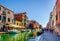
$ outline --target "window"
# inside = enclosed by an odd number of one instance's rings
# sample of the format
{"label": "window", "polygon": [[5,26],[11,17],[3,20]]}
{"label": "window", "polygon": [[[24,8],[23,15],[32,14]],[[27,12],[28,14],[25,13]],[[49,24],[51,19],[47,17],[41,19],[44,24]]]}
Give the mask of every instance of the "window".
{"label": "window", "polygon": [[6,15],[6,8],[4,8],[3,13],[3,15]]}
{"label": "window", "polygon": [[10,18],[8,18],[8,22],[10,22]]}
{"label": "window", "polygon": [[8,14],[10,14],[10,11],[8,11]]}
{"label": "window", "polygon": [[3,11],[3,15],[7,14],[6,13],[6,11]]}
{"label": "window", "polygon": [[17,24],[18,26],[18,23]]}
{"label": "window", "polygon": [[58,16],[56,14],[56,20],[58,20]]}
{"label": "window", "polygon": [[1,19],[1,14],[0,16],[0,21]]}
{"label": "window", "polygon": [[0,9],[1,11],[1,6]]}
{"label": "window", "polygon": [[6,18],[7,17],[3,16],[3,20],[1,21],[6,22]]}
{"label": "window", "polygon": [[26,15],[23,17],[26,18]]}
{"label": "window", "polygon": [[24,26],[26,26],[26,23],[24,23]]}
{"label": "window", "polygon": [[26,19],[23,20],[26,21]]}

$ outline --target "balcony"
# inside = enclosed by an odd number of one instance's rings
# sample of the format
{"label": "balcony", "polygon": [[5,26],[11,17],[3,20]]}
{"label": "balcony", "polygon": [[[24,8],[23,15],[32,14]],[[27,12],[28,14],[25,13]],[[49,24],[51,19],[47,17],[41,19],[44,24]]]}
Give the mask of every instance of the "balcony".
{"label": "balcony", "polygon": [[3,10],[2,15],[6,15],[6,11],[4,11]]}

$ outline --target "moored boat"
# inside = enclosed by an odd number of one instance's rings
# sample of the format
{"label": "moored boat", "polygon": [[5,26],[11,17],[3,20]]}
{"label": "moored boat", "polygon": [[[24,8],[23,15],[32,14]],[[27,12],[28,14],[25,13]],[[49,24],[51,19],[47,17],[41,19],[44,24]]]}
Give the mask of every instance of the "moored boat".
{"label": "moored boat", "polygon": [[9,32],[8,30],[9,34],[16,34],[20,32],[21,31],[15,30],[9,30]]}

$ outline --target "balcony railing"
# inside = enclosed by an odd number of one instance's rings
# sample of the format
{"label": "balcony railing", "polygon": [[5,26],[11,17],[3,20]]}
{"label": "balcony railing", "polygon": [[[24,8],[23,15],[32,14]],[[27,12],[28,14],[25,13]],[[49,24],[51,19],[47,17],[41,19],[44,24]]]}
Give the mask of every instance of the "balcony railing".
{"label": "balcony railing", "polygon": [[3,11],[2,14],[5,15],[6,15],[6,11]]}

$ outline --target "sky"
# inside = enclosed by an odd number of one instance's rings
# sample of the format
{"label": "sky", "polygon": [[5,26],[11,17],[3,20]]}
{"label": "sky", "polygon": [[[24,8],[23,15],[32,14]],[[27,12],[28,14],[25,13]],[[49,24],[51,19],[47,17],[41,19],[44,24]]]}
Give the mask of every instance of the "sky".
{"label": "sky", "polygon": [[0,0],[0,4],[8,8],[16,13],[28,12],[27,13],[28,19],[31,20],[35,20],[44,27],[45,27],[49,20],[50,12],[53,10],[56,0]]}

